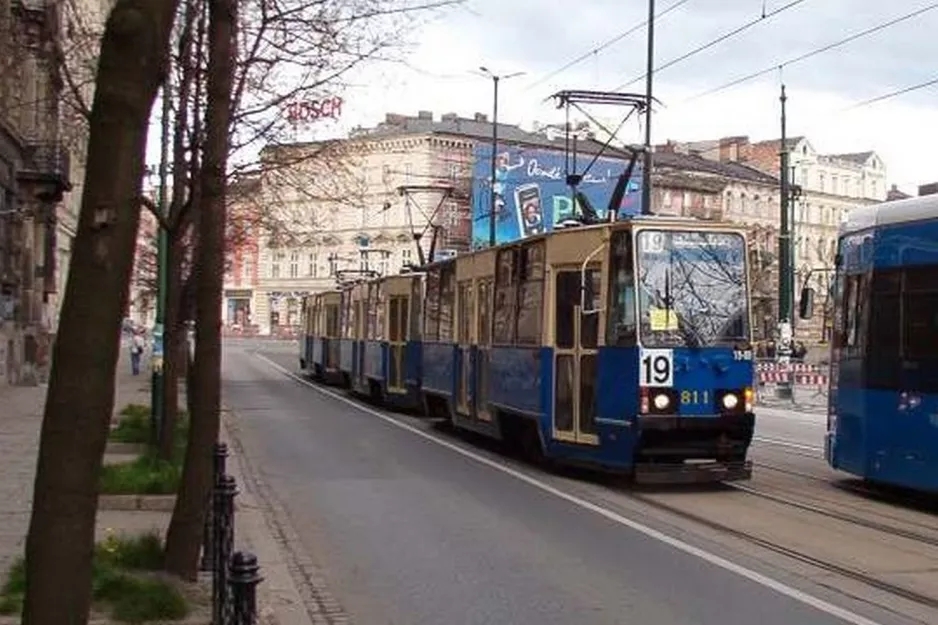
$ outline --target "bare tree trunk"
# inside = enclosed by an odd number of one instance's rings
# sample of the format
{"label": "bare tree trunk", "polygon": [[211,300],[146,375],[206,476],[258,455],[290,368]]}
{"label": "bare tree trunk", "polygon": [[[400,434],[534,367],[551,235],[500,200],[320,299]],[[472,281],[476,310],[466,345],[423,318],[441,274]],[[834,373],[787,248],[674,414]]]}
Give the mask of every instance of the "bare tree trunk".
{"label": "bare tree trunk", "polygon": [[165,74],[169,38],[176,7],[176,0],[119,0],[108,18],[102,40],[95,96],[91,114],[89,145],[81,209],[61,315],[42,426],[32,512],[26,546],[27,584],[23,621],[27,625],[71,625],[87,623],[91,597],[91,572],[99,476],[114,399],[114,380],[119,351],[119,330],[128,297],[139,216],[149,118],[156,93]]}
{"label": "bare tree trunk", "polygon": [[185,579],[196,579],[206,504],[212,484],[212,449],[219,436],[221,388],[221,308],[224,266],[226,207],[226,173],[233,78],[235,65],[237,0],[209,0],[209,54],[206,123],[207,132],[202,169],[202,201],[199,213],[199,222],[196,351],[193,375],[195,391],[183,477],[167,536],[166,567],[168,571]]}
{"label": "bare tree trunk", "polygon": [[160,457],[169,461],[174,449],[176,425],[178,418],[178,375],[180,367],[185,367],[185,361],[180,359],[184,333],[177,322],[181,284],[181,265],[183,253],[183,236],[186,230],[186,214],[191,208],[191,203],[186,205],[186,189],[191,188],[186,159],[186,137],[189,115],[189,103],[195,78],[195,70],[192,57],[194,28],[199,12],[199,0],[186,0],[185,14],[178,44],[178,53],[180,72],[173,140],[173,181],[169,215],[170,230],[167,235],[167,284],[164,338],[166,347],[164,358],[164,421],[158,446]]}

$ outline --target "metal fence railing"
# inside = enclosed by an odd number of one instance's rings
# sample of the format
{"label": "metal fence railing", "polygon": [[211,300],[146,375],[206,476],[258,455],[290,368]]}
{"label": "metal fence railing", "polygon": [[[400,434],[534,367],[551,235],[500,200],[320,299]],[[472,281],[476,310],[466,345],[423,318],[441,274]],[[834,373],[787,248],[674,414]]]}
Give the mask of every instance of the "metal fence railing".
{"label": "metal fence railing", "polygon": [[256,589],[262,579],[256,557],[250,552],[233,552],[234,542],[234,501],[237,494],[235,479],[226,473],[227,446],[220,442],[215,445],[213,460],[213,487],[210,500],[207,504],[206,520],[203,533],[202,559],[200,565],[201,570],[212,574],[212,603],[213,625],[255,625],[257,618]]}

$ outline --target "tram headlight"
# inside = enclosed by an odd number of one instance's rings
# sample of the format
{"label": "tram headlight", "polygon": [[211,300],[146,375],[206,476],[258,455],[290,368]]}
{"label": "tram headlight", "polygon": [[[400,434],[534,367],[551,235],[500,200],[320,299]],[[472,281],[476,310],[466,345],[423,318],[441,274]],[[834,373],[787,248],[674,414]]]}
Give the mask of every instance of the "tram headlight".
{"label": "tram headlight", "polygon": [[739,402],[739,398],[736,394],[732,393],[728,393],[723,396],[722,402],[723,407],[727,410],[734,410],[738,406]]}
{"label": "tram headlight", "polygon": [[653,400],[654,405],[657,410],[664,410],[668,407],[670,403],[670,399],[667,394],[656,394]]}

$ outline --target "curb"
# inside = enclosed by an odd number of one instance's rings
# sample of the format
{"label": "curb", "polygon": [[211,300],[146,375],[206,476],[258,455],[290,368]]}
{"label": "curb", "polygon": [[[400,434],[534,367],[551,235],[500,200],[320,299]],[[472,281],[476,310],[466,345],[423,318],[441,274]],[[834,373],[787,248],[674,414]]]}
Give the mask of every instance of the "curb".
{"label": "curb", "polygon": [[137,443],[112,442],[108,442],[105,451],[105,455],[143,455],[146,451],[146,445]]}
{"label": "curb", "polygon": [[172,512],[175,507],[176,495],[107,495],[101,494],[98,498],[98,510],[122,511]]}

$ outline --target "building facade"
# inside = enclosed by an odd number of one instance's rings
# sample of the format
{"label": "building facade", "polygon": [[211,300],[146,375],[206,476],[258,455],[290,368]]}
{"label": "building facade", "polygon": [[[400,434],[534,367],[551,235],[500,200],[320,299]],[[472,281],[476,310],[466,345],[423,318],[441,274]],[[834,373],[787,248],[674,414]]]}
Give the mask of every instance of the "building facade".
{"label": "building facade", "polygon": [[261,213],[260,200],[261,179],[256,175],[247,175],[233,182],[228,189],[228,211],[226,241],[226,255],[222,320],[227,335],[258,335],[259,329],[254,312],[255,291],[258,285],[259,271],[259,234],[261,226],[254,217]]}
{"label": "building facade", "polygon": [[[881,158],[873,151],[844,154],[825,154],[818,152],[806,137],[794,137],[786,140],[790,158],[790,179],[793,185],[793,195],[791,219],[795,276],[794,306],[797,312],[801,287],[809,284],[822,294],[829,294],[839,225],[851,208],[885,201],[887,197],[887,170]],[[751,143],[748,137],[739,136],[680,144],[683,150],[715,162],[744,164],[776,177],[780,175],[781,140],[777,139]],[[824,298],[823,314],[806,321],[795,318],[795,338],[808,343],[816,343],[827,339],[831,321],[829,296]],[[777,237],[780,224],[779,195],[777,191],[765,217],[759,225],[762,235],[775,241],[766,243],[768,267],[777,282]]]}
{"label": "building facade", "polygon": [[[435,119],[431,111],[421,111],[415,116],[388,114],[384,122],[373,128],[359,128],[344,141],[270,146],[264,150],[260,178],[261,212],[270,217],[260,220],[259,270],[250,305],[259,332],[279,334],[294,332],[299,321],[300,299],[307,293],[334,288],[338,281],[364,276],[398,273],[403,267],[429,259],[430,253],[449,254],[468,251],[472,243],[471,195],[473,186],[474,151],[479,142],[491,142],[492,125],[484,113],[464,118],[450,112]],[[527,146],[563,154],[563,134],[531,133],[509,124],[499,124],[500,145]],[[584,154],[596,151],[600,144],[588,139],[577,147]]]}
{"label": "building facade", "polygon": [[1,0],[0,5],[0,384],[33,384],[46,376],[57,323],[60,297],[66,283],[71,244],[76,229],[80,191],[74,186],[83,176],[85,124],[78,100],[71,98],[66,81],[80,86],[73,92],[88,95],[93,88],[91,81],[80,80],[95,53],[86,44],[100,36],[100,25],[90,38],[86,37],[90,25],[101,24],[111,2],[91,0],[66,4],[50,0]]}

